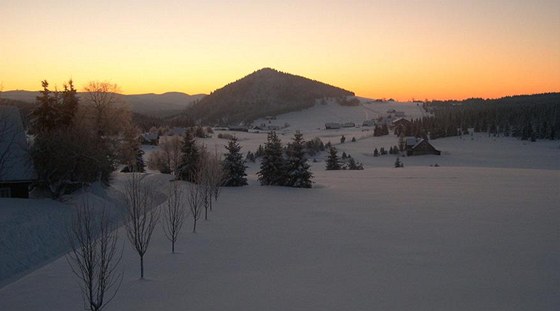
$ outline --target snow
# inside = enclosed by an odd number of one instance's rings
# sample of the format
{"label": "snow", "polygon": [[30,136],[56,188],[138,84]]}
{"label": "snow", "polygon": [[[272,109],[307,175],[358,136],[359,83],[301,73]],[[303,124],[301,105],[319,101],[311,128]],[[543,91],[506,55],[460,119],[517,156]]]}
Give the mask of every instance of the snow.
{"label": "snow", "polygon": [[[513,138],[495,138],[482,134],[464,138],[452,137],[430,141],[443,154],[401,158],[405,168],[393,168],[395,155],[372,157],[373,149],[397,145],[396,136],[372,137],[359,129],[345,129],[338,131],[315,130],[312,124],[304,138],[331,137],[333,144],[345,132],[346,143],[336,145],[340,152],[345,151],[364,164],[364,171],[325,171],[323,159],[311,164],[315,183],[312,189],[259,186],[256,178],[257,164],[250,164],[248,170],[249,186],[224,189],[208,221],[200,221],[196,234],[191,233],[188,220],[176,246],[178,253],[174,255],[159,225],[145,257],[146,280],[139,280],[139,260],[120,229],[119,234],[124,246],[124,281],[116,297],[106,310],[556,310],[560,304],[560,228],[557,223],[560,218],[560,150],[558,141],[523,142]],[[59,258],[17,280],[12,279],[0,289],[0,310],[71,310],[82,308],[80,292],[64,258]],[[28,237],[17,236],[18,228],[41,226],[37,231],[45,233],[46,242],[31,236],[31,244],[49,243],[61,218],[67,217],[67,204],[43,200],[0,199],[1,264],[15,250],[24,254],[26,249],[16,245]],[[126,176],[118,173],[110,190],[91,191],[101,200],[115,203]],[[239,133],[242,151],[253,150],[266,139],[266,134]],[[146,178],[163,197],[170,175],[147,174]],[[227,140],[212,138],[203,140],[208,147],[221,151]],[[285,144],[293,136],[288,132],[282,139]],[[6,240],[5,233],[10,226],[14,230]],[[353,135],[360,139],[350,142]],[[296,113],[290,120],[296,122]]]}

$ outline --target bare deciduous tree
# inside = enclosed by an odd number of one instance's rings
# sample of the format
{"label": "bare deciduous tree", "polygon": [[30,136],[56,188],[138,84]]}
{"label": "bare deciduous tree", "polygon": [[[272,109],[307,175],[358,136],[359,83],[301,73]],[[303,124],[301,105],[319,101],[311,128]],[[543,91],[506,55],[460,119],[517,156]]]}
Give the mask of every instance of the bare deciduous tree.
{"label": "bare deciduous tree", "polygon": [[163,213],[163,218],[162,225],[166,236],[172,245],[172,253],[175,253],[175,243],[181,230],[187,215],[187,210],[185,204],[185,194],[178,181],[170,182],[168,197],[168,200]]}
{"label": "bare deciduous tree", "polygon": [[92,122],[91,126],[99,136],[109,135],[113,135],[121,132],[123,127],[129,126],[130,120],[131,119],[129,109],[125,106],[121,96],[118,94],[119,90],[118,86],[109,82],[91,81],[84,88],[85,114]]}
{"label": "bare deciduous tree", "polygon": [[114,298],[118,291],[124,274],[118,268],[122,255],[122,248],[118,248],[118,239],[116,226],[111,225],[104,208],[100,214],[96,214],[89,202],[85,200],[78,207],[71,226],[68,230],[69,239],[72,251],[66,255],[66,259],[77,278],[82,294],[85,309],[95,311],[102,310]]}
{"label": "bare deciduous tree", "polygon": [[160,145],[159,143],[160,150],[151,153],[148,162],[148,167],[151,169],[155,169],[161,172],[170,173],[174,173],[181,160],[181,154],[182,140],[180,136],[174,135],[176,136],[162,136],[160,139]]}
{"label": "bare deciduous tree", "polygon": [[188,183],[188,189],[189,191],[187,195],[187,200],[189,204],[191,213],[193,220],[193,228],[192,232],[195,233],[196,229],[197,222],[200,218],[203,206],[204,206],[204,190],[202,186],[198,184],[194,183]]}
{"label": "bare deciduous tree", "polygon": [[140,257],[140,273],[142,280],[144,277],[144,256],[147,250],[154,230],[159,219],[159,212],[155,205],[155,194],[148,184],[145,183],[141,175],[137,173],[131,173],[126,183],[124,191],[127,213],[125,225],[128,239]]}
{"label": "bare deciduous tree", "polygon": [[212,155],[205,151],[200,161],[198,177],[197,183],[202,187],[205,212],[205,220],[208,220],[208,210],[212,211],[212,201],[218,197],[219,193],[219,188],[223,181],[223,171],[217,154]]}

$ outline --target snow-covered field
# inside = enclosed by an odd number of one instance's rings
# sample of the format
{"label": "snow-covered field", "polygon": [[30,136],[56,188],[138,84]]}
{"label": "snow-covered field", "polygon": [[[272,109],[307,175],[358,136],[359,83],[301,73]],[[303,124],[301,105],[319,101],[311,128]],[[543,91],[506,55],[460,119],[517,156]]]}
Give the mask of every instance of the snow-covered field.
{"label": "snow-covered field", "polygon": [[[307,139],[317,136],[337,142],[343,133],[348,141],[336,147],[364,163],[364,171],[325,171],[321,157],[312,166],[315,184],[313,190],[258,186],[256,179],[257,164],[251,164],[249,170],[250,186],[224,189],[208,221],[202,221],[195,235],[185,228],[177,244],[178,254],[170,254],[170,245],[159,226],[145,258],[146,280],[139,280],[139,262],[121,229],[120,237],[124,244],[123,268],[125,275],[120,291],[107,310],[558,310],[560,303],[560,152],[559,141],[528,143],[511,138],[490,138],[482,134],[462,139],[455,137],[431,141],[443,155],[402,158],[405,168],[393,169],[394,156],[372,157],[373,148],[390,147],[397,143],[396,136],[374,137],[358,128],[335,131],[317,130],[311,126],[304,134]],[[60,258],[0,288],[0,310],[74,310],[82,308],[81,296],[74,277],[64,258]],[[53,228],[43,229],[47,238],[61,221],[52,219],[67,217],[67,205],[38,200],[19,215],[13,200],[0,199],[1,243],[0,266],[16,252],[27,251],[11,242],[25,240],[17,234],[47,221]],[[245,150],[253,150],[265,140],[266,134],[238,133]],[[168,176],[152,173],[148,177],[159,191],[164,191]],[[227,140],[205,139],[206,146],[214,146],[221,151]],[[114,198],[124,176],[118,174],[114,188],[105,196]],[[285,144],[293,136],[289,133],[281,137]],[[293,115],[290,124],[298,124]],[[360,139],[350,142],[353,135]],[[28,257],[38,256],[30,251]]]}

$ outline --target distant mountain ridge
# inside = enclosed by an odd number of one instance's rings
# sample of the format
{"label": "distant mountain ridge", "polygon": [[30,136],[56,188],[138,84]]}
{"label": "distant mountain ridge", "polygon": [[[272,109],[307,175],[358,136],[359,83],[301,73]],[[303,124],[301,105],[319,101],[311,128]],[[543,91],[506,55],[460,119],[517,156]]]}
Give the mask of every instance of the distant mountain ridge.
{"label": "distant mountain ridge", "polygon": [[354,96],[353,92],[317,81],[299,76],[281,72],[270,68],[264,68],[250,74],[215,91],[200,100],[187,110],[186,114],[192,119],[203,123],[228,124],[254,120],[261,117],[305,109],[313,106],[317,100],[324,98],[344,98],[348,96]]}
{"label": "distant mountain ridge", "polygon": [[[188,107],[194,102],[199,100],[205,96],[204,94],[190,95],[179,92],[168,92],[161,94],[156,94],[152,93],[127,95],[119,94],[126,103],[130,104],[132,112],[147,114],[160,117],[174,115],[180,113]],[[3,91],[1,94],[2,97],[7,99],[31,103],[35,103],[37,96],[41,94],[37,91],[14,90],[16,91]],[[83,93],[79,91],[78,96]]]}

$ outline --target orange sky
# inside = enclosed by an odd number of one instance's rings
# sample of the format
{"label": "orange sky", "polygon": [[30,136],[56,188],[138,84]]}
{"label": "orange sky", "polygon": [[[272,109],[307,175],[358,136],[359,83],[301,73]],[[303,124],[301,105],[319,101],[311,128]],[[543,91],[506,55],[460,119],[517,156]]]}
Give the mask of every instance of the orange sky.
{"label": "orange sky", "polygon": [[105,0],[91,1],[71,0],[3,0],[0,12],[0,82],[4,90],[21,89],[38,90],[43,79],[59,86],[71,77],[79,87],[92,80],[105,80],[117,83],[126,94],[175,91],[193,94],[210,92],[263,67],[269,67],[318,80],[354,91],[357,95],[374,98],[391,97],[402,100],[487,97],[560,91],[560,1],[375,1],[371,0],[331,1],[231,1],[209,0],[205,1]]}

